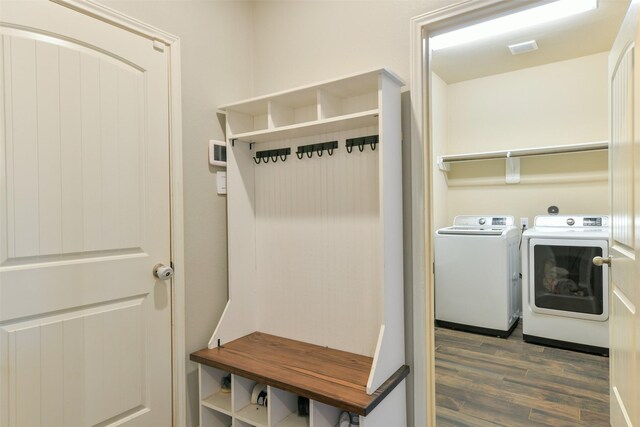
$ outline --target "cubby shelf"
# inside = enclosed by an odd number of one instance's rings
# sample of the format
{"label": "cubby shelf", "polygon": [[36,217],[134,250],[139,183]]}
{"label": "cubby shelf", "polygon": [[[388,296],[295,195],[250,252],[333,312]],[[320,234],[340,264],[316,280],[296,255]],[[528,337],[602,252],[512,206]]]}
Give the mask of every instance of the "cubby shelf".
{"label": "cubby shelf", "polygon": [[231,394],[220,391],[202,400],[201,404],[209,408],[223,413],[228,415],[232,415],[231,400]]}
{"label": "cubby shelf", "polygon": [[267,427],[268,423],[268,412],[267,407],[254,404],[249,404],[237,412],[235,416],[238,420],[246,422],[256,427]]}
{"label": "cubby shelf", "polygon": [[257,143],[274,141],[283,139],[300,138],[316,134],[320,130],[324,133],[337,132],[352,129],[377,125],[378,115],[378,110],[376,109],[326,119],[284,126],[278,128],[261,130],[236,134],[232,135],[230,139],[245,142]]}
{"label": "cubby shelf", "polygon": [[292,413],[286,418],[281,422],[276,425],[276,427],[309,427],[309,416],[301,416],[295,413]]}

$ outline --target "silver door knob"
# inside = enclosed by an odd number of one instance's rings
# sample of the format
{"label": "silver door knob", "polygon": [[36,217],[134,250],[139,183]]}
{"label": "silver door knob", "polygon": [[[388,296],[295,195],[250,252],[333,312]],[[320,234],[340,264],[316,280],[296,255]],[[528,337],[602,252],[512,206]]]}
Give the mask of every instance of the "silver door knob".
{"label": "silver door knob", "polygon": [[174,273],[173,269],[171,267],[163,265],[164,264],[158,264],[154,266],[153,271],[153,275],[157,278],[163,280],[167,280],[173,277]]}
{"label": "silver door knob", "polygon": [[606,258],[601,257],[599,256],[595,256],[592,261],[594,265],[598,266],[602,266],[603,264],[607,264],[609,267],[611,264],[611,260],[612,258],[610,256]]}

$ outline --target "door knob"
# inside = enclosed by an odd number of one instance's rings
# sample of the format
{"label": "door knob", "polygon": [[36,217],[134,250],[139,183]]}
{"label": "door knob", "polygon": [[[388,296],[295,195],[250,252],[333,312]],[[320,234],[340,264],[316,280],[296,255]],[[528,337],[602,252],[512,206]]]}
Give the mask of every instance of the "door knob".
{"label": "door knob", "polygon": [[609,257],[611,256],[604,258],[599,256],[595,256],[592,261],[594,265],[599,266],[603,266],[601,265],[606,264],[609,266],[611,265],[611,261],[612,257]]}
{"label": "door knob", "polygon": [[174,271],[171,267],[163,265],[164,264],[158,264],[154,266],[153,271],[153,275],[157,278],[163,280],[167,280],[174,276]]}

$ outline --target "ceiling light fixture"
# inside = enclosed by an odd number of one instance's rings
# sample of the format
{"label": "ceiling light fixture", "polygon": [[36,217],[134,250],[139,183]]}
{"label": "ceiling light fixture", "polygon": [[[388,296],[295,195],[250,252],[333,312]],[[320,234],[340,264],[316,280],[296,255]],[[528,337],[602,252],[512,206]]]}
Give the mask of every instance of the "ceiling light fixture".
{"label": "ceiling light fixture", "polygon": [[598,8],[597,7],[597,0],[561,0],[480,23],[429,38],[429,45],[432,50],[438,50],[459,45],[518,30],[549,22]]}

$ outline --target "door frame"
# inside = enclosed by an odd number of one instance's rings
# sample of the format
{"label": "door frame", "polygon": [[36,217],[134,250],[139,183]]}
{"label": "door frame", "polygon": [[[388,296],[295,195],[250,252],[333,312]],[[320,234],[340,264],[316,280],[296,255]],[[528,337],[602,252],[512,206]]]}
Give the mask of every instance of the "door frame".
{"label": "door frame", "polygon": [[433,214],[433,191],[431,178],[434,165],[431,123],[431,58],[428,43],[429,33],[447,28],[475,18],[486,18],[520,5],[510,4],[509,0],[462,0],[448,6],[413,17],[410,21],[410,79],[411,101],[411,227],[414,238],[412,243],[413,301],[413,365],[414,385],[413,393],[414,427],[436,426],[435,383],[434,296],[433,249],[433,234],[431,230]]}
{"label": "door frame", "polygon": [[170,197],[170,239],[171,263],[174,270],[172,281],[171,319],[172,363],[172,425],[176,427],[186,425],[186,366],[185,321],[184,253],[183,202],[182,130],[180,48],[180,41],[178,37],[137,20],[118,11],[90,0],[48,0],[55,3],[153,41],[154,48],[163,50],[168,48],[169,106],[169,142],[170,150],[169,157]]}

